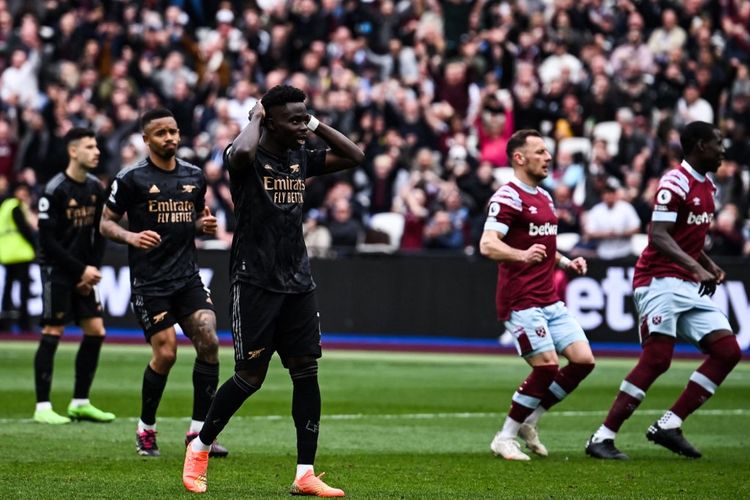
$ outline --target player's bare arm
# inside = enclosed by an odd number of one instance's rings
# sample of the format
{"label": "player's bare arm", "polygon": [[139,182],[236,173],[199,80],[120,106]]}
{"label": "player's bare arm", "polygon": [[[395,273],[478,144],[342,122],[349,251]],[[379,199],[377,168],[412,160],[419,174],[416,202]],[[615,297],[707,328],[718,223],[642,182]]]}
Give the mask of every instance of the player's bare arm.
{"label": "player's bare arm", "polygon": [[498,262],[538,263],[546,258],[547,254],[545,246],[537,243],[525,250],[513,248],[502,241],[502,234],[496,231],[484,231],[480,241],[480,252],[484,256]]}
{"label": "player's bare arm", "polygon": [[[352,168],[360,164],[364,159],[364,153],[357,145],[340,132],[333,128],[319,121],[317,126],[313,132],[327,143],[331,150],[326,154],[325,165],[325,173],[331,173]],[[308,115],[308,122],[316,119]]]}
{"label": "player's bare arm", "polygon": [[111,240],[116,242],[133,246],[142,249],[150,249],[156,247],[161,243],[161,236],[156,231],[147,230],[137,233],[129,231],[120,226],[119,222],[122,218],[122,215],[115,212],[108,207],[105,207],[102,216],[100,224],[100,231],[103,236]]}
{"label": "player's bare arm", "polygon": [[716,284],[721,285],[725,281],[726,277],[726,272],[713,261],[706,253],[702,251],[699,259],[699,263],[716,277]]}
{"label": "player's bare arm", "polygon": [[191,340],[195,348],[199,358],[203,361],[209,363],[218,363],[218,344],[216,338],[216,317],[214,311],[207,309],[199,309],[180,321],[180,325]]}
{"label": "player's bare arm", "polygon": [[259,143],[262,131],[263,121],[265,117],[265,109],[259,100],[249,113],[249,118],[250,122],[244,128],[233,142],[227,154],[230,169],[235,170],[246,168],[251,165],[255,158],[255,154]]}
{"label": "player's bare arm", "polygon": [[215,235],[217,231],[218,225],[216,217],[212,215],[209,207],[205,207],[203,212],[199,218],[195,221],[196,229],[197,234]]}
{"label": "player's bare arm", "polygon": [[559,252],[556,252],[556,265],[560,268],[574,273],[578,275],[585,275],[587,272],[587,264],[586,260],[582,257],[578,257],[572,260],[566,257]]}
{"label": "player's bare arm", "polygon": [[715,291],[717,284],[717,277],[689,255],[683,251],[671,236],[671,231],[674,225],[674,222],[654,221],[652,224],[652,245],[660,252],[694,274],[695,278],[700,284],[700,294],[712,296]]}

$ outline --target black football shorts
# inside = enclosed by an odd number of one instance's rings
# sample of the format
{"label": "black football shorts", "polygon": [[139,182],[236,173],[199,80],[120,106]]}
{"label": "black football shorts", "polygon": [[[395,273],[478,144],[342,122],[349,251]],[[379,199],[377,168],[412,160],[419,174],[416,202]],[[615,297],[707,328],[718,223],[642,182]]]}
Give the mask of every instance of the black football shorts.
{"label": "black football shorts", "polygon": [[43,312],[40,322],[42,327],[47,326],[57,326],[64,325],[72,321],[78,324],[85,319],[102,317],[103,311],[97,286],[93,289],[89,295],[81,295],[76,289],[74,285],[62,279],[54,279],[55,270],[48,268],[43,268],[41,273],[43,286],[42,294],[43,304]]}

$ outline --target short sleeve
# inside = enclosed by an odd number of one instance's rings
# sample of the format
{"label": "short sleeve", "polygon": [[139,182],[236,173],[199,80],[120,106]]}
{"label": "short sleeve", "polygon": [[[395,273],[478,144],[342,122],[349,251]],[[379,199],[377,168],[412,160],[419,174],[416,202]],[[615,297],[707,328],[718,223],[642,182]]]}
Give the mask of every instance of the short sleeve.
{"label": "short sleeve", "polygon": [[201,217],[203,211],[205,207],[205,199],[207,188],[207,184],[205,176],[202,172],[199,177],[199,193],[195,201],[195,208],[197,217]]}
{"label": "short sleeve", "polygon": [[132,191],[126,178],[124,177],[116,177],[111,184],[106,204],[110,209],[119,214],[122,214],[126,212],[129,206],[127,201],[133,199],[130,195]]}
{"label": "short sleeve", "polygon": [[310,177],[320,175],[325,172],[325,162],[327,151],[326,149],[322,149],[310,150],[306,150],[307,162],[307,169],[305,173],[305,177]]}
{"label": "short sleeve", "polygon": [[673,170],[664,175],[660,180],[655,197],[654,203],[654,207],[651,220],[655,222],[676,222],[679,209],[681,204],[683,204],[689,190],[689,182],[686,176],[678,170]]}
{"label": "short sleeve", "polygon": [[522,207],[522,202],[518,193],[508,186],[502,186],[491,198],[487,207],[487,216],[484,227],[484,231],[494,231],[506,235],[512,224],[514,219],[521,213]]}
{"label": "short sleeve", "polygon": [[57,226],[59,219],[60,204],[57,200],[55,193],[49,193],[45,192],[39,199],[38,204],[38,214],[39,226],[42,230],[55,228]]}

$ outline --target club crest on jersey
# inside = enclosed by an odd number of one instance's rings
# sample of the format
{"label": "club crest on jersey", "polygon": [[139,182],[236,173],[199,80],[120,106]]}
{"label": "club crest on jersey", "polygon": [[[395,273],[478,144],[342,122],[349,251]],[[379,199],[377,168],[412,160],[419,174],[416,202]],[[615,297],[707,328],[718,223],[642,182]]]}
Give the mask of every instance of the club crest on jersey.
{"label": "club crest on jersey", "polygon": [[555,224],[551,224],[548,222],[542,225],[538,225],[531,222],[529,225],[529,236],[550,236],[557,235],[558,230],[558,226]]}
{"label": "club crest on jersey", "polygon": [[543,338],[546,336],[547,332],[544,326],[540,326],[535,329],[535,332],[538,337]]}
{"label": "club crest on jersey", "polygon": [[154,324],[158,323],[162,321],[166,318],[167,314],[167,311],[164,311],[153,316],[153,322]]}
{"label": "club crest on jersey", "polygon": [[662,317],[659,315],[654,315],[656,316],[652,316],[651,320],[652,324],[656,325],[660,325],[662,322]]}
{"label": "club crest on jersey", "polygon": [[300,167],[299,164],[294,164],[289,166],[291,173],[297,173],[300,171]]}
{"label": "club crest on jersey", "polygon": [[687,225],[695,225],[710,224],[713,220],[713,215],[706,212],[701,213],[697,214],[690,212],[687,219]]}
{"label": "club crest on jersey", "polygon": [[265,164],[264,167],[265,170],[272,171],[273,169],[270,164]]}
{"label": "club crest on jersey", "polygon": [[533,215],[537,214],[538,210],[535,206],[530,206],[529,208],[529,212]]}
{"label": "club crest on jersey", "polygon": [[266,348],[262,348],[257,350],[251,351],[248,352],[247,357],[248,360],[253,359],[259,358],[261,354],[265,349]]}
{"label": "club crest on jersey", "polygon": [[158,187],[154,184],[151,184],[153,185],[149,188],[148,192],[152,194],[156,194],[160,193],[160,191]]}
{"label": "club crest on jersey", "polygon": [[183,185],[182,187],[183,191],[182,192],[188,193],[192,193],[192,191],[196,189],[196,186],[192,185]]}

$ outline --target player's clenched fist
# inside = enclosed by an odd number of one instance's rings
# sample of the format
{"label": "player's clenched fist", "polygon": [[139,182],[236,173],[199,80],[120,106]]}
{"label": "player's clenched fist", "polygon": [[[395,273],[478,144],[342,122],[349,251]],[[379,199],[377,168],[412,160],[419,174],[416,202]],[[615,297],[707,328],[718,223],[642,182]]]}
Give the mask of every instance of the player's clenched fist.
{"label": "player's clenched fist", "polygon": [[545,259],[547,255],[546,248],[545,246],[541,244],[535,243],[530,247],[526,250],[522,252],[522,261],[525,263],[538,263]]}
{"label": "player's clenched fist", "polygon": [[587,272],[587,264],[586,260],[582,257],[578,257],[572,260],[571,260],[569,265],[567,269],[578,275],[585,275]]}
{"label": "player's clenched fist", "polygon": [[209,207],[205,207],[202,215],[197,221],[197,227],[198,232],[202,232],[203,234],[214,235],[216,234],[218,225],[216,217],[211,214]]}
{"label": "player's clenched fist", "polygon": [[150,230],[146,230],[138,233],[131,233],[132,236],[129,239],[128,244],[140,249],[149,249],[154,248],[161,243],[161,238],[158,232]]}

